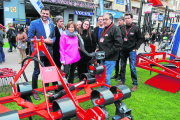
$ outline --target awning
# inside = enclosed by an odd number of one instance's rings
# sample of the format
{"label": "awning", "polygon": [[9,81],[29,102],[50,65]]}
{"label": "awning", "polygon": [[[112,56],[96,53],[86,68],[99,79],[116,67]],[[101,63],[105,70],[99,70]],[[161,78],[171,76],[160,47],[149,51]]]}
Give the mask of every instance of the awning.
{"label": "awning", "polygon": [[164,6],[163,5],[160,0],[148,0],[151,4],[152,2],[154,7],[160,6]]}

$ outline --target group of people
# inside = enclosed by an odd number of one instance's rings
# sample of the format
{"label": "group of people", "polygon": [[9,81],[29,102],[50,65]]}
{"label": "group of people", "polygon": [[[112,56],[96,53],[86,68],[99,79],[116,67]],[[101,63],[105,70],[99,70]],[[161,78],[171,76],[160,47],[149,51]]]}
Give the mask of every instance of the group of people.
{"label": "group of people", "polygon": [[174,33],[175,32],[165,32],[163,36],[162,33],[163,32],[157,32],[153,30],[151,33],[151,35],[147,32],[146,31],[144,38],[145,36],[145,44],[148,44],[150,41],[153,45],[155,42],[159,42],[163,40],[169,40],[170,43],[173,37]]}
{"label": "group of people", "polygon": [[17,47],[18,49],[20,54],[21,60],[19,63],[22,63],[22,61],[25,57],[26,59],[26,55],[30,55],[30,51],[28,47],[26,46],[28,46],[27,39],[28,30],[28,26],[25,27],[27,28],[23,28],[19,23],[17,27],[16,28],[16,24],[13,24],[9,23],[8,25],[8,29],[6,33],[1,26],[0,29],[1,29],[0,34],[0,46],[2,47],[0,51],[1,55],[0,53],[0,63],[5,62],[5,55],[3,49],[3,47],[4,43],[3,38],[5,38],[5,34],[7,34],[8,42],[10,46],[9,50],[7,51],[9,52],[13,52],[13,46],[15,50]]}
{"label": "group of people", "polygon": [[[57,67],[60,69],[63,64],[64,68],[65,76],[70,84],[74,82],[74,73],[76,68],[77,68],[79,80],[82,73],[88,73],[88,62],[92,59],[82,52],[78,45],[78,39],[76,34],[80,34],[84,42],[84,46],[86,51],[90,53],[100,51],[105,51],[105,59],[98,62],[106,66],[106,84],[111,85],[110,79],[121,79],[121,83],[120,81],[119,84],[125,84],[126,78],[125,80],[127,58],[129,58],[130,64],[131,74],[133,85],[131,91],[136,91],[138,86],[136,68],[135,64],[136,62],[136,52],[140,46],[142,42],[143,38],[140,30],[137,26],[132,23],[133,19],[133,15],[130,13],[125,13],[124,17],[120,17],[118,22],[120,26],[116,26],[113,22],[113,15],[110,13],[105,13],[101,16],[98,17],[98,26],[92,30],[90,26],[90,22],[88,18],[83,21],[77,21],[77,23],[69,21],[65,28],[63,18],[62,16],[56,16],[54,20],[56,26],[50,21],[48,19],[50,16],[50,11],[48,7],[43,7],[40,12],[40,18],[31,22],[27,34],[23,30],[21,27],[18,27],[18,32],[16,36],[16,41],[12,41],[9,39],[10,44],[15,47],[27,48],[23,45],[26,41],[29,42],[36,36],[38,40],[42,35],[44,38],[44,42]],[[37,84],[38,76],[40,72],[39,68],[39,64],[36,60],[34,63],[34,71],[32,77],[32,88],[35,89],[39,86]],[[50,62],[44,53],[40,51],[39,53],[41,62],[46,66],[51,66]],[[41,100],[37,93],[32,93],[35,100]],[[20,52],[23,60],[24,58],[24,49],[21,49]],[[31,44],[31,51],[34,52],[33,41]],[[111,78],[114,68],[116,72],[115,76]],[[121,64],[121,68],[119,73],[119,64]],[[9,31],[14,29],[9,26]],[[12,33],[7,36],[11,38]],[[15,42],[18,42],[17,47]],[[13,50],[10,48],[10,52]],[[119,62],[121,58],[121,63]],[[45,85],[48,86],[48,84]]]}

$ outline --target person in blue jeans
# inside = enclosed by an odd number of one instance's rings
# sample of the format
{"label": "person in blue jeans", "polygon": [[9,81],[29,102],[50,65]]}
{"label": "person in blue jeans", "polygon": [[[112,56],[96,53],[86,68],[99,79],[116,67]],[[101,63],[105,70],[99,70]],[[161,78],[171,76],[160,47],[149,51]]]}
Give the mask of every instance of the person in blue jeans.
{"label": "person in blue jeans", "polygon": [[101,32],[100,35],[100,39],[97,41],[99,48],[96,49],[96,51],[104,51],[105,53],[105,57],[102,61],[102,64],[106,66],[106,84],[109,85],[110,85],[110,79],[114,69],[116,61],[118,60],[119,52],[120,48],[122,48],[123,41],[121,35],[121,31],[118,26],[114,25],[113,21],[113,17],[111,13],[104,13],[103,17],[103,21],[104,27]]}
{"label": "person in blue jeans", "polygon": [[4,42],[3,39],[5,35],[3,31],[3,29],[4,28],[0,27],[0,63],[5,62],[5,55],[3,49]]}
{"label": "person in blue jeans", "polygon": [[9,48],[8,52],[12,52],[12,51],[13,46],[16,50],[17,45],[16,44],[16,35],[14,36],[12,36],[13,32],[15,34],[16,33],[15,28],[11,25],[13,24],[8,24],[9,30],[8,28],[7,35],[8,41],[10,46],[10,50]]}
{"label": "person in blue jeans", "polygon": [[125,21],[126,25],[121,29],[123,42],[123,46],[121,52],[121,73],[120,71],[121,77],[121,82],[118,84],[125,84],[126,78],[125,80],[126,69],[127,59],[129,56],[130,68],[131,72],[131,76],[133,83],[133,87],[132,85],[131,91],[136,91],[138,87],[137,77],[136,66],[135,67],[136,61],[136,50],[138,50],[143,40],[143,37],[140,30],[138,26],[137,26],[132,23],[133,19],[133,15],[130,13],[125,13]]}

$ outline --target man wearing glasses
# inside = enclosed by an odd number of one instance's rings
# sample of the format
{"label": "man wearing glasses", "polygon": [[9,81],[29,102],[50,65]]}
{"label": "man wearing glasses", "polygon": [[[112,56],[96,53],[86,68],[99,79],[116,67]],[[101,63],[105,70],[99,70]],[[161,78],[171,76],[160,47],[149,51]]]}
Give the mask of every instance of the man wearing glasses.
{"label": "man wearing glasses", "polygon": [[110,79],[115,66],[116,60],[118,60],[118,56],[120,48],[122,48],[123,42],[121,35],[121,30],[115,25],[114,25],[113,21],[113,17],[111,13],[104,13],[103,17],[103,21],[104,27],[101,32],[100,34],[100,38],[98,42],[99,48],[95,50],[98,51],[104,51],[105,53],[105,58],[106,59],[102,60],[102,64],[106,66],[106,84],[110,85]]}

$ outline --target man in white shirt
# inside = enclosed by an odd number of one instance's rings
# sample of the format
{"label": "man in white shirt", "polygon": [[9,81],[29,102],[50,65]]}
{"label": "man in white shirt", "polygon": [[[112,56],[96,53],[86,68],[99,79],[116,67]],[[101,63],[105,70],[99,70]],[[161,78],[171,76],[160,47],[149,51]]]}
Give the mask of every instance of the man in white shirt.
{"label": "man in white shirt", "polygon": [[[52,45],[55,41],[55,32],[53,23],[48,20],[50,16],[50,11],[48,7],[43,7],[41,10],[40,15],[42,17],[38,19],[31,22],[28,32],[28,41],[30,42],[32,38],[33,40],[35,35],[39,40],[42,35],[44,37],[44,41],[46,45],[46,47],[52,57],[53,53]],[[38,76],[40,72],[39,68],[39,64],[36,60],[34,63],[34,71],[32,77],[32,88],[34,89],[38,88],[37,81],[38,83]],[[42,51],[39,52],[41,63],[42,61],[45,66],[51,66],[50,62],[47,57],[46,57]],[[33,95],[34,99],[39,100],[40,100],[40,98],[35,92]],[[31,47],[32,52],[34,52],[34,46],[33,48],[34,42],[33,44],[32,42]],[[50,84],[46,84],[47,87]]]}

